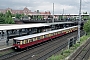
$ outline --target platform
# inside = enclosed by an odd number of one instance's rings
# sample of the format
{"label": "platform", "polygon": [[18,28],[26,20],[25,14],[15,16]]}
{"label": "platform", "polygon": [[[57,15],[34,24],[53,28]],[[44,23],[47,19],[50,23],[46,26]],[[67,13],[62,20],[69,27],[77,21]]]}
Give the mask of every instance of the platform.
{"label": "platform", "polygon": [[0,46],[0,51],[3,50],[7,49],[12,48],[12,46],[8,46],[4,45],[5,46]]}
{"label": "platform", "polygon": [[7,46],[6,41],[0,41],[0,51],[3,50],[11,48],[13,45],[13,44],[12,40],[10,40],[8,45]]}

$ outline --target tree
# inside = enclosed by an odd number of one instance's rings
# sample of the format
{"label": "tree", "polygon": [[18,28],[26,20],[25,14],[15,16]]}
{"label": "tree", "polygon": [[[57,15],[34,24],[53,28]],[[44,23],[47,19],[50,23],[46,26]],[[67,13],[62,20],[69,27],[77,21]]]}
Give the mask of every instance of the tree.
{"label": "tree", "polygon": [[85,32],[86,32],[86,34],[90,33],[90,20],[88,20],[84,25],[83,27]]}
{"label": "tree", "polygon": [[6,16],[2,13],[0,13],[0,17]]}
{"label": "tree", "polygon": [[20,19],[20,17],[21,15],[17,13],[15,16],[16,18]]}
{"label": "tree", "polygon": [[14,24],[15,23],[11,16],[7,17],[9,18],[5,17],[5,23],[8,24]]}
{"label": "tree", "polygon": [[26,16],[23,14],[18,14],[18,13],[14,16],[19,19],[21,19],[19,18]]}
{"label": "tree", "polygon": [[12,18],[12,15],[10,11],[8,10],[5,14],[6,18],[7,17],[11,16]]}
{"label": "tree", "polygon": [[4,24],[5,22],[5,18],[0,16],[0,24]]}

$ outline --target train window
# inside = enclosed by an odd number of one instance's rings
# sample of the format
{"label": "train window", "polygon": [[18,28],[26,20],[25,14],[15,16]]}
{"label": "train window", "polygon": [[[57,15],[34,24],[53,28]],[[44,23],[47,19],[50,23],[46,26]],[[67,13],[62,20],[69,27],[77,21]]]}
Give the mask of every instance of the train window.
{"label": "train window", "polygon": [[54,34],[55,36],[55,33]]}
{"label": "train window", "polygon": [[53,36],[54,36],[53,32],[52,35]]}
{"label": "train window", "polygon": [[31,38],[27,40],[30,42],[33,42],[33,39]]}
{"label": "train window", "polygon": [[24,39],[23,44],[25,44],[25,40]]}
{"label": "train window", "polygon": [[59,35],[61,32],[62,31],[59,31]]}
{"label": "train window", "polygon": [[24,44],[28,43],[28,40],[24,40]]}
{"label": "train window", "polygon": [[60,34],[60,32],[57,33]]}
{"label": "train window", "polygon": [[22,41],[20,41],[20,45],[22,45]]}
{"label": "train window", "polygon": [[36,41],[38,39],[35,37],[34,36],[33,41]]}
{"label": "train window", "polygon": [[28,38],[28,44],[30,42]]}
{"label": "train window", "polygon": [[51,36],[51,33],[49,33],[49,36]]}
{"label": "train window", "polygon": [[40,36],[39,37],[38,35],[37,40],[40,40]]}
{"label": "train window", "polygon": [[44,38],[46,38],[44,34],[43,37]]}
{"label": "train window", "polygon": [[25,40],[25,43],[28,43],[28,40]]}
{"label": "train window", "polygon": [[61,31],[64,32],[65,32],[65,30]]}
{"label": "train window", "polygon": [[24,40],[22,40],[22,44],[24,44]]}
{"label": "train window", "polygon": [[40,39],[43,39],[43,36],[40,36]]}
{"label": "train window", "polygon": [[44,38],[44,35],[42,35],[42,38]]}
{"label": "train window", "polygon": [[44,35],[47,37],[49,37],[49,34]]}
{"label": "train window", "polygon": [[57,35],[57,32],[55,32],[55,35]]}
{"label": "train window", "polygon": [[53,33],[50,33],[50,36],[53,36]]}

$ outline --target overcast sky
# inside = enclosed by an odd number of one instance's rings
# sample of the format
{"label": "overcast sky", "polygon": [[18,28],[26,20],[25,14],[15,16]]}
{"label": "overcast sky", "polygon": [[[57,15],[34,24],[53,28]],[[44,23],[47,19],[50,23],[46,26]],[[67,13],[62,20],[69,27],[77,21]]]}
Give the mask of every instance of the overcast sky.
{"label": "overcast sky", "polygon": [[[9,7],[10,8],[18,10],[22,10],[23,8],[27,6],[27,8],[28,8],[32,11],[34,11],[39,10],[43,12],[44,11],[50,11],[52,14],[53,8],[53,2],[54,4],[54,9],[55,7],[54,12],[56,14],[60,14],[61,13],[62,14],[63,13],[63,9],[64,9],[64,13],[67,14],[78,14],[79,12],[79,0],[0,0],[0,9],[5,9]],[[82,12],[86,12],[86,10],[89,14],[90,12],[90,7],[89,9],[90,4],[90,0],[82,0]]]}

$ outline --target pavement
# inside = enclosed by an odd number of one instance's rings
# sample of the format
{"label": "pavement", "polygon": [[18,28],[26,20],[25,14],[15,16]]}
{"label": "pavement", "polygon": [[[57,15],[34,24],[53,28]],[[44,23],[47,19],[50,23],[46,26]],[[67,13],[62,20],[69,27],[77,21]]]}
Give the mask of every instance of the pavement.
{"label": "pavement", "polygon": [[11,39],[8,44],[7,46],[6,41],[0,41],[0,51],[3,50],[8,49],[12,47],[13,47],[13,43]]}

